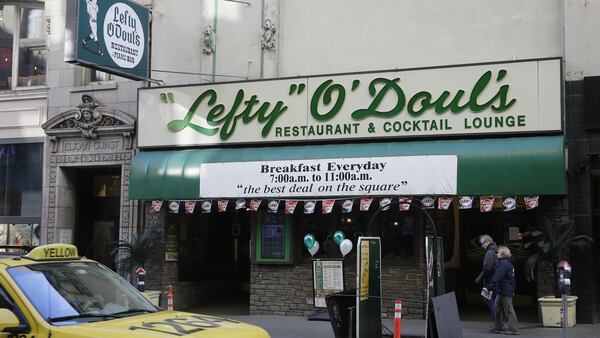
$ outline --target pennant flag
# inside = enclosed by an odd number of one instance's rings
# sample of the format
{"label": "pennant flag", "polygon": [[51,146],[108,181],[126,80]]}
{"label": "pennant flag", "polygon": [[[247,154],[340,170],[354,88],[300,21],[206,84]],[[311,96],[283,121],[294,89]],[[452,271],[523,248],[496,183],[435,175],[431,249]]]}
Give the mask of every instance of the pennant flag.
{"label": "pennant flag", "polygon": [[225,212],[227,208],[229,201],[228,199],[219,199],[218,202],[218,211],[221,212]]}
{"label": "pennant flag", "polygon": [[212,200],[206,200],[201,202],[201,209],[202,213],[210,213],[212,208]]}
{"label": "pennant flag", "polygon": [[304,204],[304,214],[310,214],[314,213],[315,205],[316,207],[316,202],[312,200],[308,201],[307,200]]}
{"label": "pennant flag", "polygon": [[272,200],[268,202],[268,211],[271,213],[276,213],[278,210],[279,205],[280,201],[278,200]]}
{"label": "pennant flag", "polygon": [[150,213],[159,213],[162,206],[163,202],[162,200],[153,200],[151,203],[150,209]]}
{"label": "pennant flag", "polygon": [[473,197],[471,196],[461,196],[459,199],[459,209],[471,209],[473,205]]}
{"label": "pennant flag", "polygon": [[524,196],[524,200],[526,209],[529,210],[533,209],[539,206],[539,195],[535,195],[537,196]]}
{"label": "pennant flag", "polygon": [[480,212],[491,212],[493,208],[494,200],[495,199],[494,196],[481,196],[480,199]]}
{"label": "pennant flag", "polygon": [[256,212],[258,209],[262,201],[261,199],[252,199],[250,202],[250,211]]}
{"label": "pennant flag", "polygon": [[235,210],[245,209],[246,207],[246,200],[244,199],[237,199],[235,203]]}
{"label": "pennant flag", "polygon": [[506,211],[510,211],[515,210],[516,206],[516,198],[514,197],[505,197],[503,200],[503,210]]}
{"label": "pennant flag", "polygon": [[391,202],[391,199],[389,198],[382,198],[380,201],[380,209],[384,211],[389,210]]}
{"label": "pennant flag", "polygon": [[438,209],[443,210],[448,210],[450,206],[452,201],[452,197],[448,196],[441,196],[439,197],[438,198]]}
{"label": "pennant flag", "polygon": [[169,213],[171,213],[175,214],[179,213],[179,209],[180,205],[178,201],[171,201],[169,204]]}
{"label": "pennant flag", "polygon": [[402,211],[408,211],[410,208],[412,200],[412,197],[401,196],[400,198],[399,196],[399,210]]}
{"label": "pennant flag", "polygon": [[335,202],[335,200],[329,199],[327,200],[323,200],[322,203],[322,212],[323,214],[327,214],[331,213]]}
{"label": "pennant flag", "polygon": [[185,212],[187,214],[193,214],[196,205],[196,201],[190,200],[186,200],[184,204]]}
{"label": "pennant flag", "polygon": [[293,214],[298,203],[298,201],[296,200],[286,200],[285,205],[285,213],[288,214]]}
{"label": "pennant flag", "polygon": [[424,209],[433,209],[435,205],[435,197],[427,196],[426,196],[422,198],[421,202],[423,205]]}
{"label": "pennant flag", "polygon": [[342,213],[349,213],[351,212],[353,208],[353,204],[354,200],[352,199],[347,199],[349,200],[345,200],[342,204]]}
{"label": "pennant flag", "polygon": [[360,202],[360,211],[368,211],[373,200],[373,198],[365,197],[366,198],[362,198]]}

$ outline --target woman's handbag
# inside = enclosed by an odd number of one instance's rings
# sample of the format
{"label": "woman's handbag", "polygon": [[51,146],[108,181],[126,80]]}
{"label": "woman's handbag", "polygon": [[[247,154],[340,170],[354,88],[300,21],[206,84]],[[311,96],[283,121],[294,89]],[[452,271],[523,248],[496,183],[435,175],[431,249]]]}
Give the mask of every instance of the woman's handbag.
{"label": "woman's handbag", "polygon": [[483,287],[481,291],[481,296],[488,300],[491,300],[493,292],[489,290],[485,287]]}

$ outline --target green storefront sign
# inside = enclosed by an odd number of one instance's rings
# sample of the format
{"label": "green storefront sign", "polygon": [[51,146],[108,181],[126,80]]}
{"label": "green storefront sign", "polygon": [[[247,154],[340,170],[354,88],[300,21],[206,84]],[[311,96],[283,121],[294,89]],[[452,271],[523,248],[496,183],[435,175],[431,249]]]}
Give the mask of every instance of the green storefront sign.
{"label": "green storefront sign", "polygon": [[148,8],[129,0],[67,0],[67,25],[65,43],[65,61],[102,70],[106,72],[133,79],[148,80],[148,63],[150,51],[149,40],[150,31],[149,27],[150,17]]}

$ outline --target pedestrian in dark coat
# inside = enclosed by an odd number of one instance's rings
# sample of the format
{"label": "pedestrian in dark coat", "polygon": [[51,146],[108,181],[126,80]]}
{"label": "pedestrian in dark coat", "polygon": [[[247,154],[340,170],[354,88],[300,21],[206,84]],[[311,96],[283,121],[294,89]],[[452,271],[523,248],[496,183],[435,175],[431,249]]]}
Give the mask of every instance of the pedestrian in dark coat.
{"label": "pedestrian in dark coat", "polygon": [[[514,267],[511,260],[511,253],[509,248],[501,245],[498,249],[498,261],[495,272],[491,280],[491,288],[496,296],[495,301],[495,313],[494,332],[499,333],[505,332],[506,334],[519,335],[519,324],[514,309],[512,300],[515,292],[516,286]],[[503,312],[508,319],[508,330],[504,331],[504,324],[502,318]]]}
{"label": "pedestrian in dark coat", "polygon": [[[485,234],[479,237],[479,242],[482,247],[485,251],[482,267],[482,271],[475,280],[476,285],[481,285],[491,291],[490,283],[495,271],[497,259],[497,247],[492,238],[489,235]],[[484,303],[490,312],[493,323],[494,320],[494,308],[495,310],[494,302],[494,298],[490,299],[482,298]]]}

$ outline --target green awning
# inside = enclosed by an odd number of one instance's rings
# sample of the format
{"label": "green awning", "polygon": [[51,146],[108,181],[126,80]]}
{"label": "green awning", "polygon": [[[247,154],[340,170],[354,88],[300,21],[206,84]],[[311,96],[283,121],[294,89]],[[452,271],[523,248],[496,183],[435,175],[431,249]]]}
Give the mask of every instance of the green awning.
{"label": "green awning", "polygon": [[133,160],[130,175],[129,195],[131,199],[156,199],[173,200],[198,199],[200,188],[200,167],[203,163],[260,161],[371,157],[422,155],[458,155],[458,174],[457,191],[458,195],[494,195],[498,196],[521,195],[559,195],[566,194],[564,152],[564,140],[561,136],[551,136],[487,139],[401,142],[270,147],[214,149],[198,149],[163,151],[143,151],[136,154]]}

